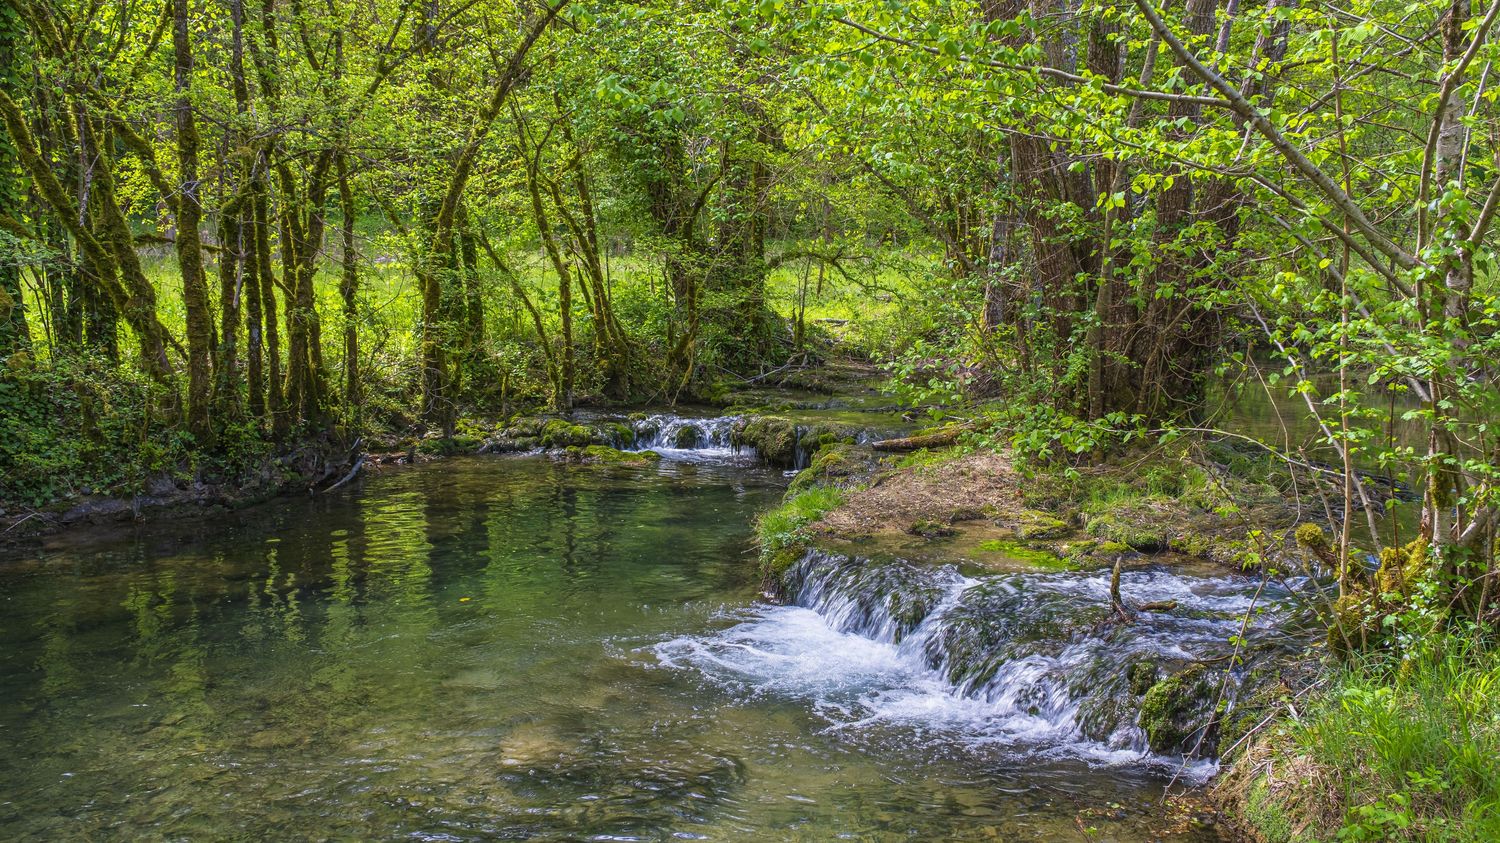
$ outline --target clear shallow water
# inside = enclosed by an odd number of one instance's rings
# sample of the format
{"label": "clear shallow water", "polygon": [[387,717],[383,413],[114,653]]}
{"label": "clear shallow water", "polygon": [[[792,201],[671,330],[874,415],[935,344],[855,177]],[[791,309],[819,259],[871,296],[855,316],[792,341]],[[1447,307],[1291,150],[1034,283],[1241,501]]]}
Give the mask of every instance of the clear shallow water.
{"label": "clear shallow water", "polygon": [[[375,476],[345,495],[275,502],[222,520],[159,526],[111,538],[75,538],[0,561],[0,838],[9,839],[337,839],[1082,840],[1158,839],[1175,825],[1156,804],[1168,776],[1142,767],[1023,752],[946,710],[940,694],[922,695],[919,678],[893,675],[885,644],[836,631],[808,608],[757,606],[748,522],[781,495],[781,473],[730,464],[666,462],[651,470],[560,466],[540,458],[454,459]],[[716,647],[737,634],[771,651],[779,635],[794,660],[732,677],[686,662],[687,649]],[[909,692],[908,716],[870,719],[856,709],[863,695]],[[1208,831],[1190,829],[1170,839],[1213,839]]]}

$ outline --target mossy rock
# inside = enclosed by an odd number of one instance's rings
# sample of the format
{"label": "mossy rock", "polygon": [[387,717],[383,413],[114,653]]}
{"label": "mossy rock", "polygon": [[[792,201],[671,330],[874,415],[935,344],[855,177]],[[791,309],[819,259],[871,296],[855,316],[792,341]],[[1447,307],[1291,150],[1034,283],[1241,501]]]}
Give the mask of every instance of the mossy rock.
{"label": "mossy rock", "polygon": [[835,482],[849,478],[863,476],[871,470],[874,462],[873,452],[848,443],[838,443],[820,449],[814,455],[808,467],[797,475],[790,487],[792,491],[799,491],[821,482]]}
{"label": "mossy rock", "polygon": [[539,417],[531,417],[517,416],[502,430],[502,436],[511,439],[538,439],[549,420]]}
{"label": "mossy rock", "polygon": [[570,446],[584,446],[595,443],[595,434],[590,428],[560,419],[554,419],[546,422],[537,438],[543,446],[551,448],[564,448]]}
{"label": "mossy rock", "polygon": [[953,536],[957,532],[952,526],[945,523],[929,519],[919,519],[907,527],[907,533],[929,539]]}
{"label": "mossy rock", "polygon": [[798,437],[798,444],[804,453],[813,453],[823,448],[839,444],[851,444],[855,442],[857,437],[851,429],[835,425],[819,424],[803,429]]}
{"label": "mossy rock", "polygon": [[804,542],[793,542],[776,550],[762,553],[760,561],[760,570],[766,584],[775,592],[781,592],[785,587],[784,578],[789,571],[807,555],[808,547]]}
{"label": "mossy rock", "polygon": [[541,446],[539,440],[533,437],[511,437],[503,436],[486,441],[483,452],[496,454],[517,453],[537,450]]}
{"label": "mossy rock", "polygon": [[1022,511],[1015,529],[1016,535],[1022,540],[1049,539],[1061,538],[1072,532],[1071,526],[1066,522],[1048,513],[1037,510],[1028,509]]}
{"label": "mossy rock", "polygon": [[1144,519],[1133,518],[1120,512],[1107,512],[1092,516],[1087,523],[1085,532],[1097,538],[1126,545],[1133,550],[1149,553],[1169,549],[1171,538],[1160,524],[1150,523]]}
{"label": "mossy rock", "polygon": [[623,451],[604,445],[589,445],[585,446],[570,446],[561,452],[568,461],[583,464],[635,466],[641,467],[654,465],[661,460],[661,455],[653,451]]}
{"label": "mossy rock", "polygon": [[[1139,723],[1146,734],[1149,747],[1157,753],[1180,753],[1194,750],[1193,739],[1203,730],[1211,728],[1214,718],[1212,710],[1214,691],[1206,666],[1198,664],[1158,681],[1147,690],[1142,700]],[[1212,751],[1211,741],[1205,739],[1199,750]]]}
{"label": "mossy rock", "polygon": [[453,437],[437,437],[424,439],[417,444],[416,449],[421,454],[430,455],[449,456],[475,453],[484,444],[482,439],[476,436],[457,432]]}
{"label": "mossy rock", "polygon": [[1168,542],[1170,549],[1186,555],[1200,557],[1208,557],[1214,549],[1214,542],[1210,537],[1197,533],[1190,532],[1171,538]]}
{"label": "mossy rock", "polygon": [[1131,693],[1137,696],[1143,696],[1156,684],[1159,678],[1160,671],[1157,664],[1149,660],[1142,659],[1131,664],[1127,670],[1127,679]]}
{"label": "mossy rock", "polygon": [[607,434],[614,445],[618,447],[633,445],[636,440],[636,432],[630,424],[619,422],[614,422],[605,424],[602,431]]}
{"label": "mossy rock", "polygon": [[748,419],[733,431],[731,441],[737,447],[753,447],[761,458],[772,466],[793,467],[796,463],[798,440],[795,424],[788,419],[772,416],[759,416]]}

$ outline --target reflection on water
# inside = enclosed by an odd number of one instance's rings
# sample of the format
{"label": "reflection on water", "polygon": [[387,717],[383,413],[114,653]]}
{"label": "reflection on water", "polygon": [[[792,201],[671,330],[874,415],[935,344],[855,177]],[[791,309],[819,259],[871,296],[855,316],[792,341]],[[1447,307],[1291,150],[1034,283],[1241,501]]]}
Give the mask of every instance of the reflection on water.
{"label": "reflection on water", "polygon": [[780,474],[747,467],[668,463],[645,470],[559,466],[540,459],[468,459],[442,462],[374,477],[358,492],[269,504],[224,521],[157,527],[123,539],[74,538],[0,566],[0,835],[7,839],[712,839],[1079,839],[1080,824],[1098,828],[1098,839],[1148,840],[1163,779],[1154,773],[1030,759],[938,730],[883,724],[859,734],[834,729],[799,696],[724,686],[661,664],[654,651],[663,641],[725,629],[753,603],[755,583],[747,547],[750,518],[780,496]]}

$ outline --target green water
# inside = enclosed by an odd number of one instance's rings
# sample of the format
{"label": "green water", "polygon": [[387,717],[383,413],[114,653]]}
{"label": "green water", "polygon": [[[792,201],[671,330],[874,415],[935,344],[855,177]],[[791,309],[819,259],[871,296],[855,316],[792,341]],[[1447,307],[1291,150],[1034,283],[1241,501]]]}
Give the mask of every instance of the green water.
{"label": "green water", "polygon": [[[757,601],[748,544],[750,519],[782,494],[782,475],[743,466],[668,464],[649,469],[569,468],[540,459],[469,458],[392,471],[329,497],[276,502],[221,519],[78,537],[0,561],[0,839],[865,840],[1081,840],[1147,840],[1174,824],[1157,804],[1167,774],[1022,754],[954,732],[903,725],[864,730],[835,729],[807,699],[718,683],[659,663],[652,647],[668,639],[722,630]],[[1213,839],[1201,828],[1169,839]]]}

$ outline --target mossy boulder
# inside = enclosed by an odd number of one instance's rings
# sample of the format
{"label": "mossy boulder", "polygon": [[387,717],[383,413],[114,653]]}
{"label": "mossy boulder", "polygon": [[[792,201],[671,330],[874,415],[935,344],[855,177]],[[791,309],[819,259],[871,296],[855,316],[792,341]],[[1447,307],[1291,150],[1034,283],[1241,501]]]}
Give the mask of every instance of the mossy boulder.
{"label": "mossy boulder", "polygon": [[799,473],[790,486],[794,492],[818,483],[842,481],[854,477],[860,477],[870,472],[875,462],[874,455],[869,449],[846,443],[838,443],[822,448],[815,453],[808,467]]}
{"label": "mossy boulder", "polygon": [[853,444],[857,438],[855,430],[841,425],[825,424],[816,424],[801,429],[798,435],[798,444],[805,453],[812,453],[824,448],[839,444]]}
{"label": "mossy boulder", "polygon": [[1102,540],[1123,544],[1134,550],[1142,552],[1157,552],[1169,549],[1171,537],[1159,522],[1154,523],[1133,510],[1124,509],[1092,515],[1087,521],[1086,533]]}
{"label": "mossy boulder", "polygon": [[537,450],[541,447],[539,440],[533,437],[510,437],[502,435],[486,441],[482,449],[483,453],[503,454],[512,453],[518,453]]}
{"label": "mossy boulder", "polygon": [[675,433],[672,438],[673,447],[680,449],[693,449],[700,445],[702,437],[701,431],[693,425],[682,425]]}
{"label": "mossy boulder", "polygon": [[1160,671],[1158,665],[1150,660],[1142,659],[1131,664],[1127,670],[1127,680],[1131,693],[1137,696],[1144,696],[1158,682]]}
{"label": "mossy boulder", "polygon": [[620,448],[632,446],[636,440],[636,433],[632,425],[621,422],[611,422],[602,426],[600,434],[608,437],[610,444]]}
{"label": "mossy boulder", "polygon": [[549,420],[541,417],[517,416],[506,425],[501,433],[502,437],[512,439],[538,439]]}
{"label": "mossy boulder", "polygon": [[[1139,723],[1145,733],[1151,750],[1160,753],[1185,753],[1193,751],[1199,735],[1212,728],[1214,717],[1214,686],[1206,666],[1198,664],[1158,681],[1147,690],[1142,700]],[[1212,741],[1206,736],[1198,750],[1205,754],[1212,752]]]}
{"label": "mossy boulder", "polygon": [[946,523],[930,519],[919,519],[907,527],[907,533],[925,538],[935,538],[952,536],[956,534],[955,528]]}
{"label": "mossy boulder", "polygon": [[732,432],[731,443],[737,447],[753,447],[761,458],[768,464],[785,467],[793,467],[796,463],[798,440],[796,425],[789,419],[772,416],[760,416],[747,419]]}
{"label": "mossy boulder", "polygon": [[416,449],[418,453],[431,456],[450,456],[462,454],[472,454],[478,451],[485,442],[480,437],[463,433],[456,433],[451,437],[433,436],[422,440],[417,444]]}
{"label": "mossy boulder", "polygon": [[537,437],[544,447],[553,448],[565,448],[571,446],[584,446],[595,443],[596,436],[593,430],[585,426],[572,423],[562,419],[554,419],[546,422]]}
{"label": "mossy boulder", "polygon": [[1210,537],[1194,532],[1189,532],[1170,538],[1168,544],[1170,549],[1186,555],[1202,557],[1209,557],[1214,548],[1214,542]]}

